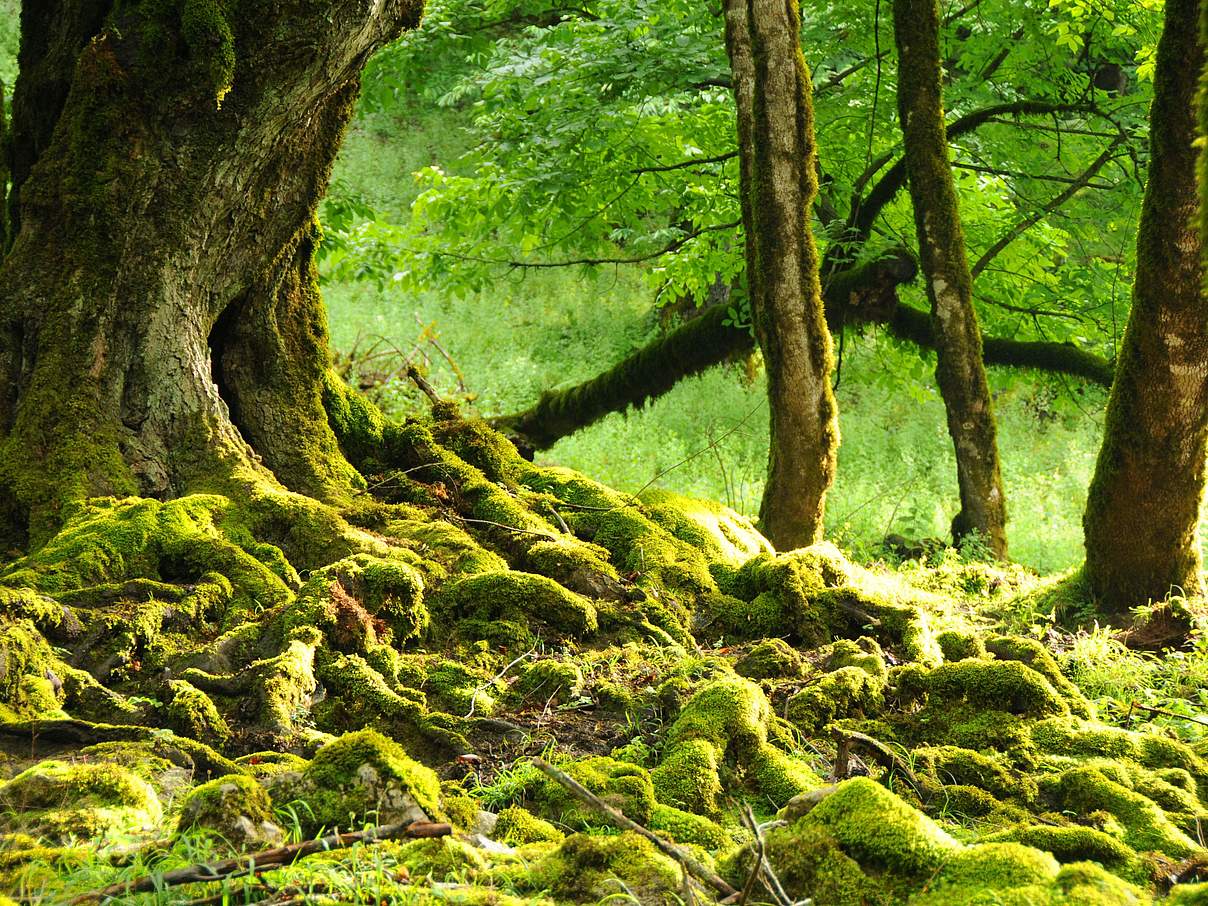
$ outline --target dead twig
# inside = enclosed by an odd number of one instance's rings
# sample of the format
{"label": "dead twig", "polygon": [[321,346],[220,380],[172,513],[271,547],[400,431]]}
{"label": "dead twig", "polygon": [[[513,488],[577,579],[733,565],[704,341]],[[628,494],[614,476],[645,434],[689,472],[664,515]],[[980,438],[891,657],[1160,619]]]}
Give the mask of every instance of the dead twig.
{"label": "dead twig", "polygon": [[409,364],[406,371],[407,375],[428,398],[434,406],[440,405],[444,402],[432,386],[420,373],[417,367],[413,364]]}
{"label": "dead twig", "polygon": [[1134,709],[1139,709],[1147,712],[1175,718],[1198,724],[1204,726],[1208,726],[1208,720],[1192,715],[1184,715],[1165,709],[1157,707],[1145,705],[1135,701],[1130,704],[1130,710],[1129,717],[1131,720],[1131,711]]}
{"label": "dead twig", "polygon": [[906,780],[920,800],[926,799],[916,776],[905,760],[883,743],[859,731],[836,729],[834,733],[839,751],[835,767],[836,774],[835,779],[840,780],[845,778],[839,775],[840,757],[844,762],[844,770],[853,744],[857,745],[873,754],[886,767],[899,772]]}
{"label": "dead twig", "polygon": [[336,833],[317,839],[267,850],[213,863],[201,863],[157,875],[150,875],[81,894],[71,901],[72,905],[98,903],[108,898],[152,891],[185,884],[215,882],[238,876],[249,876],[276,869],[314,854],[347,847],[360,843],[370,844],[390,839],[443,837],[453,833],[449,824],[416,821],[405,824],[384,825],[353,833]]}
{"label": "dead twig", "polygon": [[535,756],[532,763],[546,775],[562,785],[578,799],[599,811],[617,827],[634,832],[644,837],[664,853],[677,861],[696,877],[726,897],[734,896],[739,892],[687,852],[645,828],[602,800],[564,772],[554,767],[543,759]]}

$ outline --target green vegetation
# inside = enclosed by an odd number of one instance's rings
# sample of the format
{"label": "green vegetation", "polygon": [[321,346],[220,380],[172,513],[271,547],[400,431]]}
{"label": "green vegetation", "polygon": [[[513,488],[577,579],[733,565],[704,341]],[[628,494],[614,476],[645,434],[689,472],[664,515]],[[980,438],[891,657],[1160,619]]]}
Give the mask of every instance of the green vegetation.
{"label": "green vegetation", "polygon": [[[943,287],[906,275],[929,228],[905,191],[889,6],[789,4],[809,70],[795,66],[794,98],[811,78],[814,110],[793,113],[803,193],[816,199],[802,280],[824,285],[815,327],[833,332],[841,444],[821,542],[778,552],[756,525],[769,462],[764,359],[746,350],[533,453],[505,417],[614,366],[711,306],[742,336],[751,328],[732,67],[722,33],[740,1],[594,0],[570,9],[545,0],[431,0],[416,32],[406,3],[312,4],[147,1],[57,9],[77,30],[50,28],[46,6],[26,5],[27,48],[55,47],[10,111],[8,217],[91,228],[108,276],[85,279],[69,267],[25,294],[21,267],[44,256],[23,226],[0,253],[0,449],[21,449],[22,465],[0,464],[0,903],[480,905],[713,904],[729,883],[744,906],[1146,906],[1208,902],[1208,615],[1194,588],[1133,608],[1127,632],[1102,624],[1081,565],[1083,508],[1134,272],[1135,216],[1163,141],[1148,142],[1162,2],[990,0],[939,13],[948,142],[998,434],[1012,563],[974,532],[949,546],[957,473],[923,308]],[[417,822],[436,837],[360,842],[227,878],[172,884],[170,872],[333,834]],[[64,404],[48,420],[96,410],[114,430],[66,447],[14,430],[17,405]],[[60,331],[60,355],[94,363],[84,388],[31,377],[46,335]],[[124,185],[71,170],[82,136],[123,125],[115,154],[87,165],[147,180]],[[1094,367],[1001,368],[990,351],[1048,342]],[[17,4],[0,0],[0,80],[16,76]],[[143,426],[184,417],[151,406],[171,389],[197,404],[181,434],[144,435]],[[327,166],[299,129],[332,156],[360,74],[363,88],[322,204]],[[144,319],[163,331],[153,357],[118,341]],[[175,198],[222,214],[173,220],[150,186]],[[163,361],[189,364],[178,386],[146,369]],[[291,66],[324,60],[302,98]],[[777,116],[756,97],[752,129],[774,132]],[[772,222],[752,260],[776,259],[778,226]],[[752,54],[766,83],[765,35],[754,29]],[[615,819],[614,811],[657,836],[670,851]],[[121,278],[172,273],[165,285]]]}

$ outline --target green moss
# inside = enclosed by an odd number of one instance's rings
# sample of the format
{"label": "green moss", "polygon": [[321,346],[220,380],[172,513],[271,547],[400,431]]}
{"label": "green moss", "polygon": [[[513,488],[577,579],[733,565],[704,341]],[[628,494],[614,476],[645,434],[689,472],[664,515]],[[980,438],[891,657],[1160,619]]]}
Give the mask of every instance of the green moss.
{"label": "green moss", "polygon": [[584,686],[584,679],[581,670],[571,662],[550,658],[537,661],[529,665],[522,673],[516,687],[516,691],[523,699],[538,702],[567,702],[581,693]]}
{"label": "green moss", "polygon": [[615,835],[595,836],[581,833],[570,836],[555,850],[533,866],[528,882],[535,890],[548,890],[555,898],[581,902],[596,902],[627,889],[641,903],[670,905],[680,902],[678,896],[681,889],[681,869],[676,863],[656,850],[648,840],[630,831]]}
{"label": "green moss", "polygon": [[499,812],[492,838],[504,843],[515,846],[529,843],[545,841],[550,842],[559,842],[566,836],[552,824],[534,815],[523,807],[513,806]]}
{"label": "green moss", "polygon": [[1112,871],[1133,879],[1139,862],[1135,851],[1116,838],[1094,828],[1077,826],[1032,825],[1012,828],[987,837],[986,841],[1014,841],[1052,854],[1059,862],[1068,863],[1087,861],[1097,862]]}
{"label": "green moss", "polygon": [[443,820],[444,814],[440,806],[440,785],[435,773],[411,759],[397,743],[373,730],[361,730],[344,736],[321,748],[304,771],[290,798],[304,800],[310,808],[306,812],[314,826],[347,828],[371,815],[378,824],[410,820]]}
{"label": "green moss", "polygon": [[759,687],[748,680],[732,677],[709,682],[692,697],[668,732],[662,760],[651,776],[660,801],[696,813],[715,816],[721,809],[720,793],[725,787],[721,773],[723,767],[734,764],[744,771],[757,790],[779,805],[796,795],[822,783],[808,767],[791,759],[769,743],[769,729],[775,722],[767,698]]}
{"label": "green moss", "polygon": [[43,718],[60,712],[61,702],[48,678],[48,674],[58,675],[65,671],[38,629],[28,620],[7,621],[0,618],[0,704],[11,710],[13,719],[26,718]]}
{"label": "green moss", "polygon": [[831,671],[850,666],[860,668],[883,684],[888,674],[884,653],[876,640],[869,637],[862,637],[856,641],[844,639],[833,642],[826,657],[826,668]]}
{"label": "green moss", "polygon": [[770,638],[758,643],[746,652],[735,664],[735,670],[739,675],[753,679],[799,679],[806,674],[806,665],[801,655],[782,640],[777,638]]}
{"label": "green moss", "polygon": [[1059,870],[1058,862],[1052,855],[1031,847],[1012,842],[998,842],[975,845],[955,854],[945,862],[937,879],[939,885],[1004,890],[1038,884],[1046,884],[1057,877]]}
{"label": "green moss", "polygon": [[239,757],[235,762],[240,765],[245,766],[250,776],[262,779],[272,777],[279,774],[301,772],[308,764],[307,760],[297,755],[285,752],[273,752],[267,751],[253,753]]}
{"label": "green moss", "polygon": [[185,0],[181,8],[181,35],[189,49],[190,55],[202,72],[208,93],[212,94],[219,105],[233,85],[236,61],[234,37],[222,3],[217,0]]}
{"label": "green moss", "polygon": [[1020,661],[1042,675],[1065,700],[1072,713],[1079,717],[1089,718],[1093,716],[1093,709],[1076,685],[1063,675],[1051,653],[1038,640],[1013,636],[996,636],[986,640],[985,645],[988,652],[1001,660]]}
{"label": "green moss", "polygon": [[832,836],[844,851],[866,869],[871,867],[908,876],[927,877],[955,855],[961,846],[933,821],[872,780],[858,777],[842,782],[798,823],[824,830]]}
{"label": "green moss", "polygon": [[1205,906],[1208,902],[1208,883],[1198,883],[1194,884],[1181,884],[1172,888],[1166,902],[1170,906]]}
{"label": "green moss", "polygon": [[167,684],[169,696],[164,705],[163,717],[165,725],[180,735],[191,737],[221,750],[231,738],[231,730],[209,697],[184,680],[170,680]]}
{"label": "green moss", "polygon": [[590,601],[569,591],[547,577],[514,571],[479,574],[451,582],[440,590],[439,599],[450,620],[456,620],[458,632],[468,638],[481,638],[504,644],[530,644],[533,636],[530,626],[544,627],[548,636],[559,638],[583,638],[595,633],[598,627],[596,610]]}
{"label": "green moss", "polygon": [[1152,769],[1177,768],[1185,770],[1196,779],[1202,781],[1208,778],[1208,767],[1203,758],[1185,743],[1154,734],[1126,730],[1093,721],[1054,719],[1037,722],[1031,729],[1031,737],[1040,751],[1057,755],[1089,757],[1095,756],[1136,762]]}
{"label": "green moss", "polygon": [[1181,858],[1198,849],[1196,844],[1173,824],[1165,813],[1150,799],[1109,779],[1097,768],[1080,766],[1049,779],[1042,785],[1042,791],[1062,810],[1086,819],[1097,812],[1106,812],[1116,819],[1123,830],[1123,842],[1138,852],[1157,851],[1173,858]]}
{"label": "green moss", "polygon": [[458,881],[472,881],[476,875],[487,868],[487,862],[481,850],[461,840],[451,837],[411,841],[398,848],[397,859],[412,878],[429,878],[435,882]]}
{"label": "green moss", "polygon": [[661,489],[648,489],[640,496],[646,512],[652,520],[677,538],[702,551],[710,561],[717,561],[739,567],[754,556],[774,553],[772,546],[758,531],[750,520],[720,503],[690,498]]}
{"label": "green moss", "polygon": [[230,775],[215,779],[196,787],[187,794],[182,802],[178,827],[179,832],[203,829],[211,832],[236,849],[261,848],[279,843],[284,835],[273,821],[272,801],[268,793],[251,777],[244,775]]}
{"label": "green moss", "polygon": [[[603,756],[596,756],[561,765],[569,775],[604,801],[640,824],[648,825],[655,805],[655,797],[650,775],[644,768]],[[577,830],[599,826],[601,820],[598,812],[576,799],[560,784],[542,774],[534,767],[528,767],[523,783],[525,803],[540,815],[560,825]]]}
{"label": "green moss", "polygon": [[676,842],[696,845],[710,852],[716,852],[729,846],[732,841],[728,833],[718,824],[708,818],[659,803],[655,805],[651,818],[650,829]]}
{"label": "green moss", "polygon": [[882,708],[884,681],[857,666],[845,666],[824,675],[790,698],[787,705],[787,719],[807,734],[817,734],[837,718],[871,716]]}
{"label": "green moss", "polygon": [[987,658],[987,651],[984,642],[981,637],[973,633],[967,633],[954,630],[947,630],[936,634],[936,642],[940,647],[945,661],[958,661],[970,658]]}
{"label": "green moss", "polygon": [[37,836],[53,840],[100,839],[120,834],[150,830],[159,822],[162,812],[158,797],[150,783],[117,764],[76,764],[49,759],[31,767],[0,787],[0,826],[9,831],[22,830]]}
{"label": "green moss", "polygon": [[[834,838],[823,829],[801,823],[777,828],[766,833],[766,855],[789,896],[798,901],[808,897],[821,906],[885,906],[892,901],[888,892],[880,882],[862,871],[860,864],[845,853]],[[753,864],[753,852],[748,845],[728,853],[719,863],[719,869],[731,884],[741,889],[749,877]]]}
{"label": "green moss", "polygon": [[922,746],[912,750],[917,773],[927,775],[938,783],[972,786],[984,790],[999,799],[1013,799],[1025,804],[1033,804],[1037,794],[1036,782],[1029,776],[1010,766],[1004,758],[996,753],[983,753],[955,746]]}
{"label": "green moss", "polygon": [[995,662],[970,659],[941,665],[930,670],[908,668],[896,674],[898,690],[915,699],[924,695],[931,699],[937,699],[945,705],[968,705],[979,708],[1038,718],[1069,714],[1069,709],[1062,697],[1042,675],[1018,661]]}

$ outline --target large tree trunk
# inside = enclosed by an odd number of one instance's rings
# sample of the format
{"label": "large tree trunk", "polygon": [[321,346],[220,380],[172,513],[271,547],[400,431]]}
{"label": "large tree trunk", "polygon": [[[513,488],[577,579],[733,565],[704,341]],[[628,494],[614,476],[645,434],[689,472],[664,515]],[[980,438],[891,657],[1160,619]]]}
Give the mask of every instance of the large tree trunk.
{"label": "large tree trunk", "polygon": [[899,58],[898,104],[903,133],[904,153],[922,266],[932,311],[932,325],[937,344],[937,380],[946,409],[949,431],[955,447],[961,508],[952,525],[956,540],[975,531],[984,537],[997,556],[1007,556],[1005,497],[1001,478],[992,405],[982,357],[981,336],[972,302],[972,284],[949,159],[941,95],[940,22],[937,0],[894,0],[894,26]]}
{"label": "large tree trunk", "polygon": [[166,497],[201,488],[220,489],[270,474],[298,490],[330,499],[346,494],[354,479],[326,422],[319,379],[326,364],[326,329],[313,282],[314,212],[357,92],[359,71],[370,52],[418,20],[420,5],[412,0],[340,0],[325,5],[264,2],[226,15],[226,4],[48,0],[23,5],[21,71],[14,96],[11,153],[15,241],[0,270],[0,487],[11,529],[28,522],[36,538],[52,530],[70,506],[89,494],[132,494]]}
{"label": "large tree trunk", "polygon": [[1197,218],[1195,106],[1198,74],[1203,70],[1203,44],[1197,26],[1198,3],[1194,0],[1167,0],[1165,26],[1158,50],[1151,120],[1151,163],[1139,228],[1133,302],[1107,411],[1105,433],[1090,491],[1085,516],[1086,574],[1092,591],[1108,614],[1120,615],[1132,606],[1165,599],[1171,593],[1202,593],[1197,530],[1205,484],[1205,456],[1208,433],[1208,306],[1203,283],[1202,221]]}
{"label": "large tree trunk", "polygon": [[800,17],[796,0],[725,0],[726,44],[731,62],[738,117],[742,208],[746,242],[747,281],[755,330],[767,372],[771,433],[768,477],[760,512],[763,531],[778,549],[787,549],[812,544],[821,538],[826,493],[833,481],[838,441],[837,411],[829,379],[833,364],[830,336],[825,323],[815,248],[809,218],[817,188],[810,77],[799,46]]}

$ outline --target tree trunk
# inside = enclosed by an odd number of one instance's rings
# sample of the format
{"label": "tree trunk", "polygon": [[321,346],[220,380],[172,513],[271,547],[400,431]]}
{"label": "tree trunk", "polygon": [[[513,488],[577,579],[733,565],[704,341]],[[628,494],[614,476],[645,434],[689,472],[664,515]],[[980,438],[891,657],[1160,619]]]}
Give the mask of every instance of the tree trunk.
{"label": "tree trunk", "polygon": [[[1203,286],[1203,221],[1196,216],[1196,82],[1204,63],[1196,0],[1167,0],[1163,33],[1158,49],[1151,120],[1151,162],[1139,227],[1133,302],[1107,410],[1105,432],[1085,512],[1086,578],[1105,612],[1119,616],[1131,607],[1165,599],[1171,593],[1199,594],[1203,591],[1197,533],[1205,480],[1205,447],[1208,436],[1208,305]],[[1208,117],[1202,98],[1200,117]]]}
{"label": "tree trunk", "polygon": [[981,336],[972,302],[972,284],[949,159],[941,92],[941,65],[939,47],[939,12],[936,0],[894,0],[894,25],[899,58],[898,102],[904,142],[904,153],[922,266],[932,311],[932,325],[937,344],[937,380],[946,409],[949,430],[955,448],[961,508],[952,523],[956,541],[975,531],[984,537],[997,557],[1007,557],[1006,509],[997,448],[994,416],[982,357]]}
{"label": "tree trunk", "polygon": [[759,513],[766,536],[781,550],[812,544],[821,538],[825,496],[833,480],[839,436],[836,407],[829,379],[833,364],[830,336],[825,323],[817,262],[809,215],[817,191],[810,77],[799,46],[800,16],[796,0],[725,0],[726,43],[732,67],[738,119],[742,211],[746,240],[747,281],[755,332],[766,366],[771,428],[768,478]]}
{"label": "tree trunk", "polygon": [[11,531],[27,523],[35,539],[46,536],[82,497],[107,494],[167,497],[275,478],[295,489],[332,500],[348,494],[356,475],[343,460],[322,408],[321,377],[327,362],[326,331],[312,260],[315,212],[356,95],[359,72],[370,52],[419,20],[414,0],[347,0],[310,6],[267,1],[246,12],[225,13],[226,4],[205,0],[176,3],[51,0],[23,6],[21,72],[14,95],[11,150],[13,247],[0,268],[0,509],[8,511]]}

